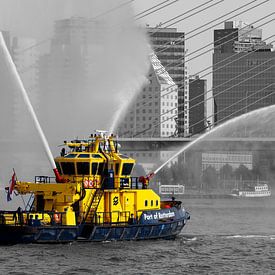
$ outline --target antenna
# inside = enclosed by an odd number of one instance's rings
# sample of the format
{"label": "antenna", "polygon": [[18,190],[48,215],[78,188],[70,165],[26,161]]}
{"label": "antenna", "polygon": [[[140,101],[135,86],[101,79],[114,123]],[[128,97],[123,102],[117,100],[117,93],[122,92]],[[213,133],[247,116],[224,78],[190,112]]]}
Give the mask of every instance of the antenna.
{"label": "antenna", "polygon": [[105,137],[106,137],[106,133],[108,133],[108,131],[104,130],[95,130],[95,132],[99,134],[102,138]]}

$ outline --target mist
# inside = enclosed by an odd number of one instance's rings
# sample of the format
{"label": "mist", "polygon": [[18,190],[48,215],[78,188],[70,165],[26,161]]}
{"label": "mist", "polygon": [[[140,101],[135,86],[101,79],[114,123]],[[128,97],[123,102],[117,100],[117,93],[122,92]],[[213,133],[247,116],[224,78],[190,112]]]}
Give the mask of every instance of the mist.
{"label": "mist", "polygon": [[[76,138],[86,138],[96,129],[108,130],[114,123],[115,115],[125,108],[125,98],[130,102],[139,91],[147,74],[149,67],[148,53],[149,49],[146,31],[135,24],[131,5],[122,5],[126,1],[118,0],[114,1],[64,0],[0,0],[0,28],[4,33],[5,40],[13,56],[19,72],[45,134],[55,155],[59,153],[58,145],[62,144],[64,140],[70,140]],[[2,61],[0,66],[1,78],[0,126],[2,130],[0,136],[0,178],[2,187],[7,185],[11,172],[14,167],[20,179],[29,179],[35,175],[50,173],[50,166],[43,151],[42,145],[35,130],[22,98],[6,66]]]}

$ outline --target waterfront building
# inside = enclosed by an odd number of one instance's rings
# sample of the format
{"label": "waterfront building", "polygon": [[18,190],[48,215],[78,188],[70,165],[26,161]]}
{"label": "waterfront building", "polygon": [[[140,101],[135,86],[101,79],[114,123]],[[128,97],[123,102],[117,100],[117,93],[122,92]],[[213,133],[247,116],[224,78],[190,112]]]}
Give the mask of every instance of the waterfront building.
{"label": "waterfront building", "polygon": [[128,137],[171,137],[175,135],[177,127],[178,99],[178,87],[168,73],[155,54],[152,53],[149,58],[151,65],[147,80],[142,89],[128,109],[128,111],[118,128],[118,132],[119,136]]}
{"label": "waterfront building", "polygon": [[[6,130],[2,133],[2,138],[6,138],[10,139],[15,136],[20,136],[22,139],[27,137],[33,127],[31,120],[22,96],[18,90],[15,79],[4,63],[1,63],[1,86],[3,90],[2,93],[3,97],[1,101],[0,116],[1,114],[1,128]],[[6,31],[2,32],[8,49],[14,62],[26,90],[34,107],[38,105],[39,98],[37,91],[37,69],[38,51],[36,47],[31,47],[36,43],[36,39],[15,36],[11,32]]]}
{"label": "waterfront building", "polygon": [[205,107],[206,101],[206,80],[204,79],[200,79],[198,75],[189,79],[189,88],[188,109],[189,117],[188,122],[189,134],[191,135],[200,134],[204,132],[204,131],[208,126],[206,120],[205,122],[206,114],[206,105]]}
{"label": "waterfront building", "polygon": [[275,104],[274,84],[275,74],[275,53],[272,49],[272,45],[265,43],[262,39],[262,30],[254,28],[252,25],[246,25],[242,22],[236,25],[234,22],[226,22],[224,29],[214,30],[214,42],[215,48],[213,56],[213,94],[216,106],[215,116],[217,124],[229,119],[259,108]]}
{"label": "waterfront building", "polygon": [[223,166],[227,165],[231,166],[233,170],[237,169],[240,165],[242,165],[246,167],[251,170],[252,170],[253,166],[253,157],[252,153],[248,152],[202,152],[202,171],[206,170],[206,168],[210,166],[214,168],[218,173]]}
{"label": "waterfront building", "polygon": [[178,107],[177,130],[177,136],[183,136],[187,135],[188,127],[185,126],[188,121],[187,118],[187,111],[184,104],[184,97],[186,97],[188,93],[187,72],[185,66],[185,37],[184,32],[178,32],[176,28],[158,28],[160,27],[152,28],[147,27],[147,30],[150,37],[152,49],[155,53],[157,57],[175,83],[178,87]]}
{"label": "waterfront building", "polygon": [[[16,66],[17,70],[19,74],[33,106],[36,110],[38,107],[40,98],[38,93],[37,86],[37,78],[38,72],[37,63],[39,56],[39,52],[37,47],[33,47],[36,43],[36,39],[31,38],[13,37],[11,47],[13,60]],[[15,98],[14,100],[15,106],[14,111],[15,121],[14,130],[14,134],[23,138],[27,138],[32,131],[33,127],[33,123],[28,111],[27,110],[26,105],[18,89],[15,94]]]}
{"label": "waterfront building", "polygon": [[[2,131],[1,136],[1,140],[6,140],[10,138],[10,137],[14,135],[14,109],[15,105],[14,101],[15,99],[14,94],[15,92],[12,85],[11,84],[11,77],[5,66],[4,62],[1,62],[0,64],[1,90],[0,114],[0,125],[1,129],[5,129],[5,131]],[[11,40],[10,33],[6,31],[2,31],[2,32],[4,39],[9,51],[11,52]]]}
{"label": "waterfront building", "polygon": [[[38,82],[42,103],[38,111],[43,125],[50,139],[56,140],[61,138],[68,137],[75,133],[82,134],[84,121],[87,121],[88,110],[88,103],[92,105],[91,97],[92,91],[99,84],[96,82],[92,83],[95,68],[91,68],[91,60],[93,50],[99,48],[97,36],[100,32],[100,28],[97,28],[99,23],[80,17],[74,17],[56,21],[54,27],[54,35],[51,41],[50,48],[48,53],[40,57],[38,64],[39,69]],[[57,116],[55,110],[64,110]],[[81,111],[86,108],[87,112],[77,112],[81,107]],[[95,38],[90,37],[92,32]],[[51,131],[54,127],[55,131]]]}

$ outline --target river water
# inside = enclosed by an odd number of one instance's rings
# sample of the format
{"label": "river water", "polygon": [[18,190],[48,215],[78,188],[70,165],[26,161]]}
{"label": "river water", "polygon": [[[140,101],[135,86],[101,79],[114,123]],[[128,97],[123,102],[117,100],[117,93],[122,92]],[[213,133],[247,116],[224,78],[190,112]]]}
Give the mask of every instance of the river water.
{"label": "river water", "polygon": [[275,274],[275,198],[265,199],[184,199],[185,208],[191,213],[191,219],[178,238],[174,240],[135,241],[95,243],[76,243],[61,245],[26,245],[4,246],[0,247],[0,274],[117,274],[257,274]]}

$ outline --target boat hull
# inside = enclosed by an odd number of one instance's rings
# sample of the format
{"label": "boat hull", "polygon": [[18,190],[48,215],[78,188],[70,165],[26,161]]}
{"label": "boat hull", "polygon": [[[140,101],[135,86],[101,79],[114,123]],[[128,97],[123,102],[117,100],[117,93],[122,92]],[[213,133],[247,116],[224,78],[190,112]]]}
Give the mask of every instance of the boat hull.
{"label": "boat hull", "polygon": [[240,191],[239,194],[231,194],[232,197],[241,198],[264,198],[271,197],[271,193],[270,191],[264,192],[254,192]]}
{"label": "boat hull", "polygon": [[7,227],[0,226],[0,244],[5,245],[21,243],[65,243],[77,241],[95,242],[108,241],[138,240],[157,239],[161,238],[172,239],[176,237],[181,231],[185,224],[185,220],[177,221],[165,223],[143,225],[113,226],[92,226],[90,232],[87,237],[78,236],[79,228],[75,227],[68,228],[66,227],[57,227],[47,228],[41,227],[34,230],[29,226],[16,227],[10,226],[5,226]]}
{"label": "boat hull", "polygon": [[35,227],[26,225],[18,226],[0,225],[0,244],[4,245],[6,244],[29,243],[64,243],[71,242],[76,240],[78,235],[78,227],[59,226],[43,227]]}
{"label": "boat hull", "polygon": [[126,240],[139,240],[158,239],[162,238],[167,239],[172,239],[176,237],[181,231],[185,225],[185,221],[183,218],[182,220],[170,222],[154,224],[141,225],[137,224],[138,225],[120,226],[94,226],[91,231],[89,235],[82,239],[82,241],[93,241],[97,242],[119,240],[121,241]]}
{"label": "boat hull", "polygon": [[88,224],[77,226],[37,226],[37,227],[26,225],[0,225],[0,244],[5,245],[21,243],[68,243],[76,241],[87,242],[117,241],[132,240],[165,239],[173,239],[178,235],[186,224],[188,219],[190,219],[189,213],[180,211],[181,214],[176,219],[168,219],[151,223],[123,224],[106,224],[96,225]]}

